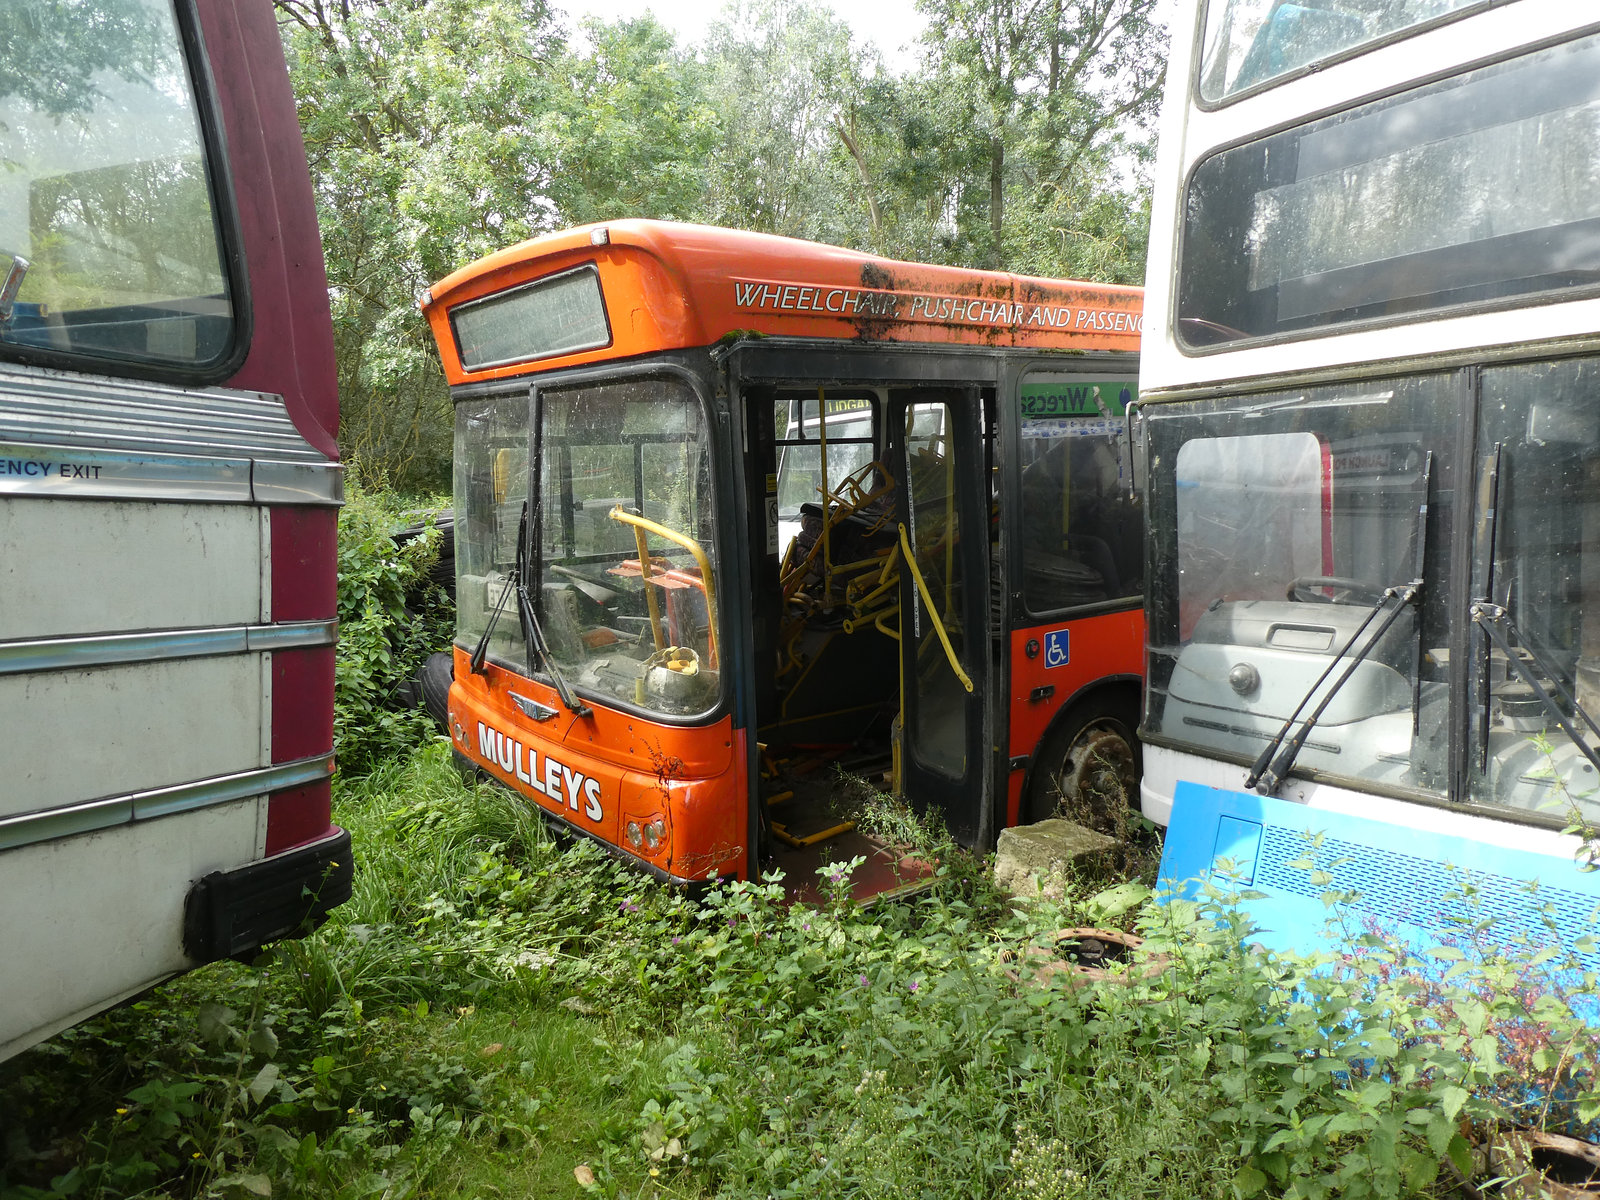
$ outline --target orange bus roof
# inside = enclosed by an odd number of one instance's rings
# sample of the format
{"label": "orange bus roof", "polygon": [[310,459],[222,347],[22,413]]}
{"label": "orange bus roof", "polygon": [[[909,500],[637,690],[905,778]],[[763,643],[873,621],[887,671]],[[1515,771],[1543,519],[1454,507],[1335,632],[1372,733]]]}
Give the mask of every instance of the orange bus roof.
{"label": "orange bus roof", "polygon": [[[527,241],[484,257],[437,283],[422,301],[451,385],[711,344],[741,334],[1066,350],[1137,350],[1142,322],[1142,288],[1037,278],[1005,273],[899,262],[850,250],[772,235],[671,222],[628,220],[589,225]],[[597,268],[610,336],[609,345],[552,355],[531,347],[527,359],[465,370],[449,317],[457,306],[589,264]]]}

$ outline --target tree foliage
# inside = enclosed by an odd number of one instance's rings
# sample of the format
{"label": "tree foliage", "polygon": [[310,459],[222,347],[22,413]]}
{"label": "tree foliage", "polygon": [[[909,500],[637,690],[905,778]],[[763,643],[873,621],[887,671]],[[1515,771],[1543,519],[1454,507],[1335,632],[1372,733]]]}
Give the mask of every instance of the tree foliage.
{"label": "tree foliage", "polygon": [[897,75],[816,0],[736,0],[700,47],[680,47],[654,19],[586,23],[573,39],[548,0],[277,0],[320,206],[339,352],[343,447],[359,478],[413,488],[442,486],[448,477],[450,409],[417,299],[431,283],[486,252],[567,225],[636,215],[723,224],[842,244],[894,257],[1131,283],[1142,277],[1147,205],[1142,183],[1165,34],[1151,19],[1155,0],[919,0],[929,20],[921,66]]}

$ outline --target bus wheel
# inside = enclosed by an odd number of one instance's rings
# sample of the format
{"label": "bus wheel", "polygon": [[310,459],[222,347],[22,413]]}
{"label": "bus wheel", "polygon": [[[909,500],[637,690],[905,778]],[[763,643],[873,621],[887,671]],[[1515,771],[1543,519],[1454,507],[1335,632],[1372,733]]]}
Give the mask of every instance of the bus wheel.
{"label": "bus wheel", "polygon": [[424,707],[442,730],[448,730],[448,694],[453,678],[453,654],[445,652],[431,654],[426,660],[420,672],[420,685]]}
{"label": "bus wheel", "polygon": [[1141,755],[1136,735],[1138,713],[1136,701],[1112,701],[1108,703],[1083,705],[1066,714],[1041,744],[1027,799],[1026,820],[1031,822],[1060,816],[1108,835],[1123,837],[1128,833],[1130,814],[1138,811]]}

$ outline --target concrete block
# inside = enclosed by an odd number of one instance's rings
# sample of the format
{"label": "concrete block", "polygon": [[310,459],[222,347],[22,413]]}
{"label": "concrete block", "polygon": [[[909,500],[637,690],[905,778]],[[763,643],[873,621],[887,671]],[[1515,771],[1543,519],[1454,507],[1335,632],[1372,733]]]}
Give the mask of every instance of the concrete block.
{"label": "concrete block", "polygon": [[1052,819],[1030,825],[1005,829],[1000,836],[993,870],[996,886],[1009,894],[1022,899],[1061,899],[1072,880],[1098,872],[1104,855],[1118,845],[1116,839],[1064,819]]}

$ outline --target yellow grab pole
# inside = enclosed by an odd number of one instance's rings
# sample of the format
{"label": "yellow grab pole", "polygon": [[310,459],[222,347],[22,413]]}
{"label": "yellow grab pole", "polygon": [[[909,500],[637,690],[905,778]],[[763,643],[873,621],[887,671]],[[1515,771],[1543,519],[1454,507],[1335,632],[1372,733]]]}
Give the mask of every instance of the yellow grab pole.
{"label": "yellow grab pole", "polygon": [[974,684],[960,664],[913,554],[905,525],[900,523],[898,529],[906,566],[929,613],[930,620],[954,672],[968,693],[974,692]]}
{"label": "yellow grab pole", "polygon": [[717,614],[714,579],[708,557],[697,541],[641,516],[626,512],[619,504],[608,513],[611,519],[634,526],[640,545],[644,546],[644,530],[680,545],[691,554],[700,570],[706,598],[708,622],[708,656],[717,662]]}
{"label": "yellow grab pole", "polygon": [[642,576],[646,585],[645,589],[655,647],[658,651],[665,647],[665,641],[658,601],[653,584],[654,569],[649,556],[645,531],[636,525],[634,529]]}

